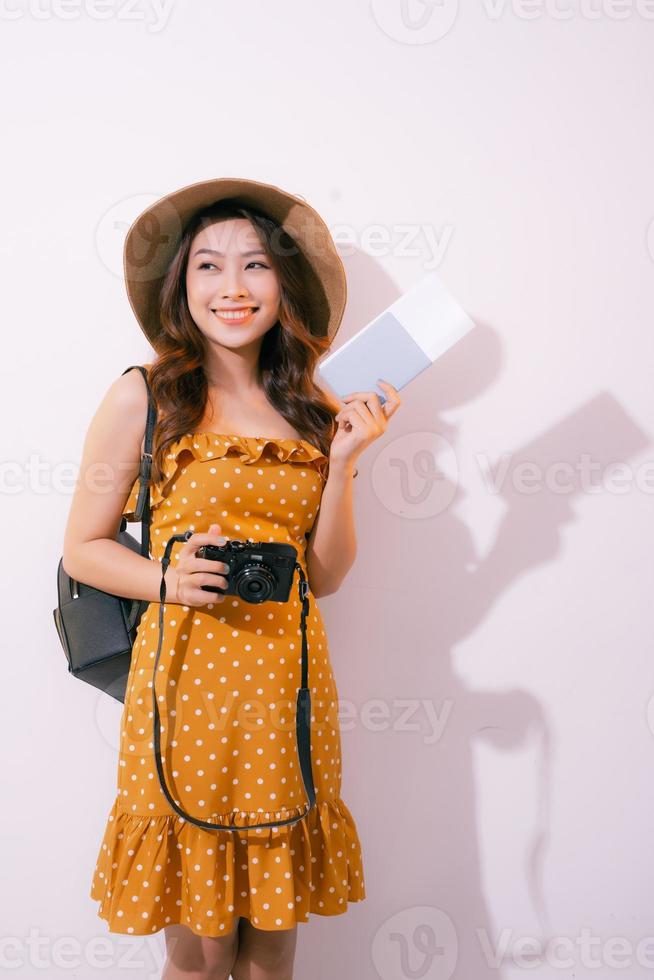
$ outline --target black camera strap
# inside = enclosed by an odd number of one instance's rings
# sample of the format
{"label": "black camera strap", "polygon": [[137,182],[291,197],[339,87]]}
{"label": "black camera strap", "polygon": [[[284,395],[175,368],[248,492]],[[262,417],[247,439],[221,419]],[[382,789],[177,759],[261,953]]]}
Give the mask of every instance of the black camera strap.
{"label": "black camera strap", "polygon": [[202,820],[189,815],[172,796],[166,782],[161,752],[161,731],[156,689],[156,679],[164,632],[164,605],[166,597],[165,574],[170,563],[172,545],[176,541],[186,541],[191,537],[192,531],[170,536],[166,545],[162,562],[162,575],[160,588],[159,637],[152,678],[154,745],[157,770],[162,790],[175,812],[189,822],[201,828],[211,830],[225,830],[236,832],[263,827],[274,827],[294,824],[303,819],[315,804],[315,791],[312,773],[310,749],[311,700],[308,685],[308,653],[306,631],[306,621],[309,609],[308,584],[301,564],[296,561],[295,566],[299,573],[299,591],[301,606],[302,657],[301,682],[297,695],[296,712],[296,740],[301,773],[308,801],[303,814],[287,819],[241,826],[224,825]]}

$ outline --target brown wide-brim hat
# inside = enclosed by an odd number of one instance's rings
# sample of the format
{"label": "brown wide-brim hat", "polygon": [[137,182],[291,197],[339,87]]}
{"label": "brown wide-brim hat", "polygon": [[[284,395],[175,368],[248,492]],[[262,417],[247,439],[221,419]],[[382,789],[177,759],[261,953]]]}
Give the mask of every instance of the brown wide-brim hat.
{"label": "brown wide-brim hat", "polygon": [[168,266],[175,253],[188,220],[198,210],[224,199],[234,197],[264,213],[275,221],[292,237],[300,252],[299,260],[303,271],[310,328],[313,333],[333,339],[341,323],[347,296],[345,270],[328,227],[318,213],[302,199],[275,186],[253,180],[237,178],[217,178],[188,185],[157,200],[139,215],[129,228],[124,245],[124,274],[129,301],[142,329],[153,346],[161,329],[158,305],[161,286]]}

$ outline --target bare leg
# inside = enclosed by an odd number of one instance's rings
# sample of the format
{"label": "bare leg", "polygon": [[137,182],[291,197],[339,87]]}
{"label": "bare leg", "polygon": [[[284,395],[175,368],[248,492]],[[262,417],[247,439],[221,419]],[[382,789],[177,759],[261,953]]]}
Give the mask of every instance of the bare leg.
{"label": "bare leg", "polygon": [[186,925],[176,924],[165,927],[166,951],[166,960],[160,980],[228,980],[238,951],[239,939],[238,922],[231,934],[218,937],[203,937],[193,933]]}
{"label": "bare leg", "polygon": [[247,918],[241,917],[239,928],[239,942],[237,956],[232,968],[232,980],[293,980],[293,967],[297,938],[297,923],[292,929],[269,931],[255,928]]}

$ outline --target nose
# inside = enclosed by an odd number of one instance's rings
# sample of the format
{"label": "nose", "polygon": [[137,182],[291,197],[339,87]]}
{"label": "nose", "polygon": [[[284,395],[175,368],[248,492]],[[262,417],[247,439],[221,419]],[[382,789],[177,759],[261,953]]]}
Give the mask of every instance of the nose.
{"label": "nose", "polygon": [[226,263],[219,287],[220,294],[223,299],[241,298],[248,295],[248,291],[246,286],[242,279],[241,271],[238,265],[232,267],[230,263]]}

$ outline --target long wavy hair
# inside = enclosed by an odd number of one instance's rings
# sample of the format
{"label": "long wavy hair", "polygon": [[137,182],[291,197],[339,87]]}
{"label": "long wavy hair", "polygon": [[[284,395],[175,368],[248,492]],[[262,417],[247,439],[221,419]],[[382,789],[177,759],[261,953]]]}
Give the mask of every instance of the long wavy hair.
{"label": "long wavy hair", "polygon": [[[260,236],[264,250],[279,280],[281,300],[278,320],[262,338],[258,367],[259,382],[270,402],[304,439],[315,445],[327,456],[338,425],[334,417],[341,406],[312,379],[316,364],[330,346],[331,338],[311,332],[297,244],[277,222],[235,197],[218,202],[195,213],[185,227],[175,254],[166,271],[159,294],[160,331],[154,345],[157,356],[148,373],[157,419],[153,441],[151,479],[155,485],[164,479],[164,460],[171,445],[184,434],[196,431],[205,416],[209,387],[205,369],[206,339],[190,315],[186,293],[186,273],[191,243],[199,230],[217,221],[232,218],[248,218]],[[328,461],[318,461],[316,465],[325,479],[329,470]]]}

